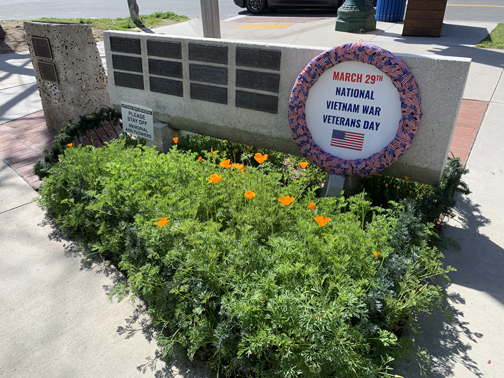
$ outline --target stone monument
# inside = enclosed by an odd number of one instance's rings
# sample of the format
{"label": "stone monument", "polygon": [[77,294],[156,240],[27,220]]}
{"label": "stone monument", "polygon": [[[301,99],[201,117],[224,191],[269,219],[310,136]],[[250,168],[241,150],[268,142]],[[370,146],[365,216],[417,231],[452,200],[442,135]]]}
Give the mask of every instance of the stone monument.
{"label": "stone monument", "polygon": [[76,121],[79,117],[90,113],[100,106],[110,106],[107,80],[101,60],[90,26],[85,24],[53,22],[25,22],[24,27],[43,107],[48,129],[60,130],[65,122],[72,120]]}

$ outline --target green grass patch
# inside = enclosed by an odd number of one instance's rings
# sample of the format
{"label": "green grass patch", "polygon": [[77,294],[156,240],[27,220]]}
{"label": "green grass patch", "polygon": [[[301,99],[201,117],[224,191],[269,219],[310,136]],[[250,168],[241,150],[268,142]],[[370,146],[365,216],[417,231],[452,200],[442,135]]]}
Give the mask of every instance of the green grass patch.
{"label": "green grass patch", "polygon": [[499,23],[495,29],[484,39],[476,47],[485,48],[489,48],[504,49],[504,23]]}
{"label": "green grass patch", "polygon": [[[137,28],[128,16],[124,18],[118,18],[114,19],[104,18],[95,18],[97,19],[89,18],[70,18],[66,19],[54,18],[42,18],[35,21],[65,22],[87,24],[91,25],[93,27],[104,30],[109,30],[130,31]],[[188,17],[178,15],[172,12],[156,12],[152,14],[140,16],[142,22],[145,27],[150,28],[162,25],[163,20],[170,20],[174,22],[185,21],[189,19]]]}

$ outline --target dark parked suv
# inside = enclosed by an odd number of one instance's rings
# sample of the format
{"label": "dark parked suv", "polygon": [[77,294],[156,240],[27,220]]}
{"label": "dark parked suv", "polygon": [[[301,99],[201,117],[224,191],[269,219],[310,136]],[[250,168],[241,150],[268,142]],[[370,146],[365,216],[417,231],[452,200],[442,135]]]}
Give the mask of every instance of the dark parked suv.
{"label": "dark parked suv", "polygon": [[264,12],[268,8],[276,9],[279,8],[290,8],[294,7],[311,8],[328,8],[337,9],[345,0],[234,0],[234,3],[238,6],[242,8],[247,8],[250,13],[254,14],[258,14]]}

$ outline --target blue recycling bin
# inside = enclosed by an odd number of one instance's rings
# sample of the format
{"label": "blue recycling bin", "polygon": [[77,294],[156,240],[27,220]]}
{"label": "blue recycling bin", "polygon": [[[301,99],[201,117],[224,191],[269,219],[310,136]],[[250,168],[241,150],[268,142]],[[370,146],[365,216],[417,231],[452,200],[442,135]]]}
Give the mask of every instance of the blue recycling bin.
{"label": "blue recycling bin", "polygon": [[376,8],[376,15],[375,17],[377,21],[394,22],[398,22],[403,21],[405,12],[406,4],[406,0],[378,0]]}

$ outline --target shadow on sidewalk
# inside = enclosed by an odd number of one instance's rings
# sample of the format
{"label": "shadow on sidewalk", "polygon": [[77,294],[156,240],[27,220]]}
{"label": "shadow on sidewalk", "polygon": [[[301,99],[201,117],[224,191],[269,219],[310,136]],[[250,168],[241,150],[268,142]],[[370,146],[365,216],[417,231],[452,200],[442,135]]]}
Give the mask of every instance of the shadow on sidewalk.
{"label": "shadow on sidewalk", "polygon": [[441,37],[425,37],[403,36],[394,32],[385,31],[376,42],[379,46],[379,42],[398,42],[407,45],[435,45],[429,51],[437,55],[455,57],[464,57],[471,58],[473,62],[479,63],[500,68],[504,68],[504,51],[500,52],[488,49],[474,47],[489,34],[487,28],[468,25],[449,24],[445,23],[442,28]]}
{"label": "shadow on sidewalk", "polygon": [[504,270],[504,249],[483,233],[485,226],[490,225],[491,221],[480,213],[479,205],[472,202],[470,197],[465,196],[458,199],[456,210],[456,218],[446,225],[443,233],[449,237],[456,240],[462,247],[460,251],[449,250],[445,251],[445,263],[453,266],[458,270],[449,274],[452,283],[475,290],[482,293],[486,293],[504,306],[504,282],[501,275]]}
{"label": "shadow on sidewalk", "polygon": [[[413,335],[410,331],[406,336],[415,338],[415,347],[419,347],[426,348],[431,357],[431,371],[430,378],[442,378],[455,377],[454,366],[459,363],[476,377],[483,377],[476,361],[471,358],[469,353],[472,349],[472,346],[464,341],[461,336],[467,339],[472,343],[477,343],[483,336],[483,334],[471,331],[469,323],[463,320],[464,313],[455,308],[455,305],[465,305],[466,301],[457,293],[450,293],[442,305],[451,312],[451,318],[448,317],[438,311],[432,314],[423,314],[417,318],[423,330],[422,336]],[[413,362],[409,363],[402,361],[395,370],[395,373],[404,377],[422,377],[419,365],[424,364],[414,357]]]}
{"label": "shadow on sidewalk", "polygon": [[[81,265],[80,270],[91,271],[97,274],[102,274],[112,279],[112,284],[102,286],[107,297],[111,294],[115,285],[128,282],[126,277],[115,267],[108,262],[103,260],[100,255],[91,253],[83,246],[78,243],[78,237],[72,238],[67,231],[61,230],[52,217],[47,212],[42,222],[37,225],[41,227],[49,226],[52,230],[48,236],[49,240],[63,243],[64,253],[67,258],[79,258]],[[153,373],[156,378],[202,378],[211,376],[204,362],[200,361],[187,362],[180,357],[171,358],[168,363],[164,360],[161,352],[158,348],[153,356],[145,357],[146,362],[136,367],[138,371],[144,374],[148,372]],[[155,334],[162,331],[152,324],[146,303],[139,297],[132,299],[126,296],[123,300],[128,301],[132,300],[135,307],[131,316],[125,318],[123,324],[117,326],[116,332],[127,340],[141,334],[148,343],[155,342],[154,338]],[[112,295],[110,300],[115,300]],[[72,231],[78,233],[77,229]]]}
{"label": "shadow on sidewalk", "polygon": [[[483,377],[480,364],[485,362],[474,360],[475,353],[471,353],[472,348],[483,339],[493,336],[485,333],[489,328],[480,329],[483,321],[473,325],[466,319],[477,319],[481,304],[485,305],[485,311],[492,312],[493,308],[490,301],[485,301],[484,294],[487,294],[504,306],[504,283],[502,278],[504,250],[481,232],[491,221],[480,213],[479,204],[474,204],[468,196],[458,198],[456,219],[450,220],[450,225],[443,225],[443,233],[461,245],[461,250],[445,249],[445,265],[454,266],[458,270],[449,274],[451,285],[443,284],[449,294],[442,305],[451,311],[451,318],[437,311],[430,315],[421,313],[418,320],[423,331],[423,335],[415,338],[415,346],[425,347],[432,357],[432,371],[431,378],[439,378],[456,377],[455,365],[463,366],[473,377]],[[396,368],[396,373],[408,377],[421,377],[417,363],[407,364],[403,362]],[[462,296],[458,291],[465,292]],[[409,333],[408,337],[415,337]]]}

